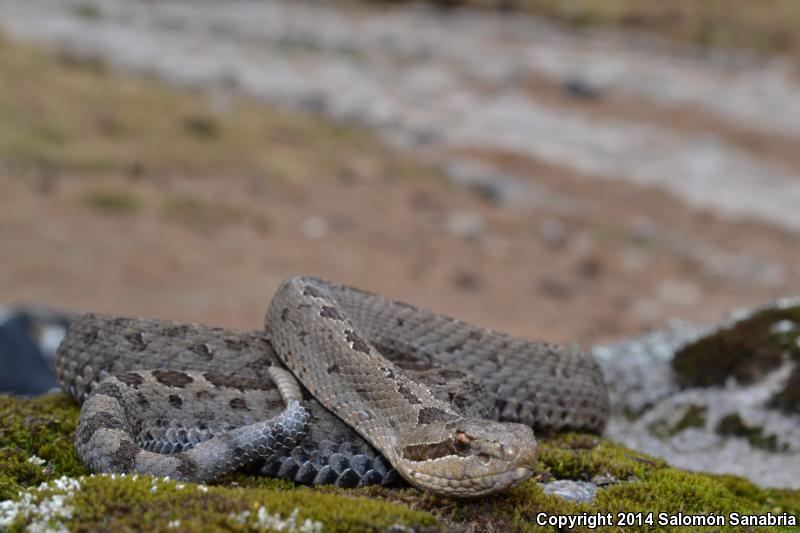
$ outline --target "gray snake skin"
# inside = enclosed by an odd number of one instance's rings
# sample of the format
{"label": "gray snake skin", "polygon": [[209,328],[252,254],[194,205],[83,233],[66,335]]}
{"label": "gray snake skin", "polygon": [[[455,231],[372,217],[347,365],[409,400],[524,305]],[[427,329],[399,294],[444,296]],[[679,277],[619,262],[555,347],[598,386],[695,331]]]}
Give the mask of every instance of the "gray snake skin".
{"label": "gray snake skin", "polygon": [[[87,314],[74,320],[56,355],[57,373],[63,388],[83,405],[76,440],[77,453],[93,470],[119,472],[135,471],[205,482],[234,469],[243,468],[308,484],[331,483],[344,486],[409,482],[414,486],[453,496],[476,496],[500,490],[529,477],[538,450],[530,428],[549,431],[570,430],[602,432],[608,412],[607,391],[597,365],[580,350],[522,340],[345,286],[297,276],[285,281],[272,299],[264,332],[243,332],[155,320],[133,319]],[[292,374],[304,384],[305,392],[293,383]]]}

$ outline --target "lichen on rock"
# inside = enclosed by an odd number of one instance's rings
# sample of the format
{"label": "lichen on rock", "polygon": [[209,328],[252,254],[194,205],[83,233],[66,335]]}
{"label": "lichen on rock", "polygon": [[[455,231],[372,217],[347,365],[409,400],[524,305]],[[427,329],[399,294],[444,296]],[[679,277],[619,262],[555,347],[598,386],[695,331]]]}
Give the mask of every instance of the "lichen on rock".
{"label": "lichen on rock", "polygon": [[751,314],[689,344],[676,352],[673,361],[673,367],[679,384],[684,388],[723,385],[731,376],[742,384],[750,384],[762,378],[788,361],[793,361],[795,367],[785,386],[770,399],[770,405],[789,413],[800,414],[800,302],[793,305],[783,305],[779,304],[754,310]]}

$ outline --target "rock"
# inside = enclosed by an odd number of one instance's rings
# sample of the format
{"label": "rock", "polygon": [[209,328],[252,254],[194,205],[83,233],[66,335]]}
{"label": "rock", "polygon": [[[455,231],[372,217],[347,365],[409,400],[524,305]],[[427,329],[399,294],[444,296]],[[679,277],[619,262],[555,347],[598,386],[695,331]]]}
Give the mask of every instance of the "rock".
{"label": "rock", "polygon": [[602,98],[603,94],[600,88],[587,80],[575,77],[571,77],[562,82],[562,89],[565,94],[574,98],[585,100],[596,100]]}
{"label": "rock", "polygon": [[446,225],[449,232],[459,237],[470,240],[474,240],[479,238],[483,234],[485,225],[482,217],[476,214],[468,212],[457,212],[450,214],[447,218]]}
{"label": "rock", "polygon": [[538,195],[534,186],[515,177],[501,172],[488,166],[468,161],[455,161],[445,166],[444,170],[450,182],[457,187],[474,191],[487,200],[497,205],[519,205],[533,202]]}
{"label": "rock", "polygon": [[22,309],[0,308],[0,392],[22,395],[35,395],[59,388],[52,367],[52,360],[56,349],[65,333],[68,316],[42,309]]}
{"label": "rock", "polygon": [[560,480],[541,485],[545,493],[559,496],[567,500],[574,501],[580,503],[587,502],[591,502],[594,498],[598,489],[596,485],[590,482],[567,480]]}
{"label": "rock", "polygon": [[673,322],[670,328],[594,350],[609,385],[613,412],[607,431],[623,444],[665,459],[684,468],[745,476],[761,486],[784,486],[800,488],[796,472],[800,471],[800,417],[798,413],[800,390],[800,327],[800,299],[784,299],[766,305],[737,312],[729,319],[706,328]]}
{"label": "rock", "polygon": [[562,249],[566,242],[567,237],[564,225],[558,218],[548,218],[539,225],[539,233],[541,237],[548,245],[552,249]]}
{"label": "rock", "polygon": [[651,219],[644,217],[637,217],[628,231],[629,238],[638,244],[643,246],[653,242],[656,238],[658,234],[657,226]]}
{"label": "rock", "polygon": [[316,216],[308,216],[303,223],[303,232],[307,238],[314,240],[318,240],[323,238],[327,235],[329,228],[327,221],[324,218]]}
{"label": "rock", "polygon": [[459,289],[467,291],[475,291],[480,289],[483,287],[484,283],[483,279],[478,274],[471,270],[465,268],[459,267],[452,274],[451,279],[454,286]]}
{"label": "rock", "polygon": [[762,309],[731,324],[726,325],[677,351],[672,364],[681,387],[721,385],[731,376],[743,384],[750,384],[776,369],[789,359],[800,363],[800,331],[796,326],[800,321],[800,305],[785,308],[775,307]]}
{"label": "rock", "polygon": [[544,276],[541,280],[538,286],[538,291],[544,295],[555,300],[565,300],[572,296],[572,290],[568,284],[552,276]]}
{"label": "rock", "polygon": [[677,321],[662,330],[657,330],[644,335],[612,344],[593,348],[592,352],[602,368],[605,380],[609,387],[611,405],[619,412],[634,416],[639,416],[658,402],[670,396],[678,389],[670,370],[670,361],[676,349],[686,342],[695,339],[700,334],[697,328]]}
{"label": "rock", "polygon": [[700,288],[696,285],[692,283],[680,280],[668,279],[660,282],[657,287],[656,291],[659,298],[664,301],[670,303],[689,306],[694,305],[700,300],[702,294]]}

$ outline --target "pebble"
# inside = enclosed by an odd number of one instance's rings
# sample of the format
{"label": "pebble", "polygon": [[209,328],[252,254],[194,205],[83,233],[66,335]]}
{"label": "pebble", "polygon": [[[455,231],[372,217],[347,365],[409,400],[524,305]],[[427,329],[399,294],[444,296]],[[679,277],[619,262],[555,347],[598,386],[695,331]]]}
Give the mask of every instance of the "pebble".
{"label": "pebble", "polygon": [[324,218],[316,216],[310,216],[305,219],[302,226],[304,235],[311,240],[318,240],[323,238],[327,235],[329,228],[327,221]]}
{"label": "pebble", "polygon": [[702,295],[700,288],[696,285],[692,283],[680,280],[670,279],[666,279],[659,283],[656,290],[658,297],[665,302],[688,306],[698,303]]}
{"label": "pebble", "polygon": [[465,239],[474,240],[478,238],[484,233],[485,223],[481,216],[470,212],[458,212],[450,214],[447,218],[446,223],[448,231],[452,234]]}
{"label": "pebble", "polygon": [[553,249],[559,249],[564,247],[567,238],[566,229],[560,219],[556,218],[548,218],[541,223],[539,227],[539,233],[542,239]]}
{"label": "pebble", "polygon": [[559,496],[567,500],[582,503],[591,502],[594,498],[599,487],[595,484],[590,482],[569,480],[558,480],[544,484],[540,484],[546,494]]}
{"label": "pebble", "polygon": [[510,175],[498,172],[497,170],[485,165],[468,161],[455,161],[445,166],[445,172],[451,184],[457,187],[474,191],[487,200],[494,204],[502,206],[517,205],[535,202],[537,196],[536,187]]}
{"label": "pebble", "polygon": [[602,98],[603,94],[600,88],[589,81],[578,77],[570,77],[562,82],[562,90],[568,95],[574,98],[585,100],[594,100]]}

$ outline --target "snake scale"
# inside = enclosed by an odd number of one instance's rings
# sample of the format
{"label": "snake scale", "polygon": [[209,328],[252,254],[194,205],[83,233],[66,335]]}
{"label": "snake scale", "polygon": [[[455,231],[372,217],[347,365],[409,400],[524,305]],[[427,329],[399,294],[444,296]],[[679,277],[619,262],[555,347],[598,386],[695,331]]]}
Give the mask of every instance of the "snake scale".
{"label": "snake scale", "polygon": [[487,495],[529,478],[539,451],[532,431],[572,430],[602,432],[608,415],[608,393],[597,364],[582,350],[520,339],[353,288],[309,277],[292,277],[281,283],[267,311],[264,331],[238,331],[158,320],[87,314],[74,318],[56,354],[55,365],[61,387],[82,405],[75,441],[79,456],[95,471],[147,473],[194,481],[209,481],[236,469],[292,479],[301,483],[346,486],[407,483],[439,494],[464,497]]}

